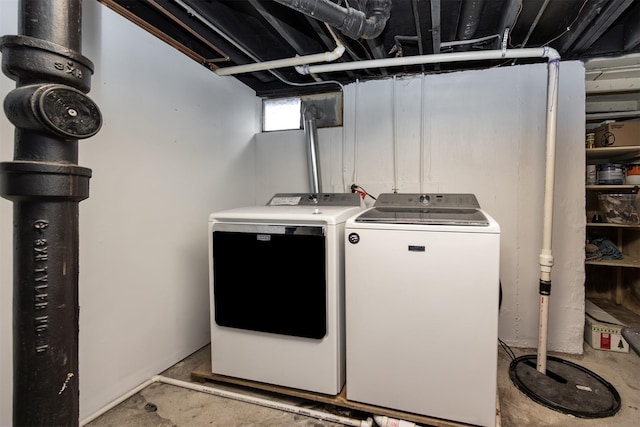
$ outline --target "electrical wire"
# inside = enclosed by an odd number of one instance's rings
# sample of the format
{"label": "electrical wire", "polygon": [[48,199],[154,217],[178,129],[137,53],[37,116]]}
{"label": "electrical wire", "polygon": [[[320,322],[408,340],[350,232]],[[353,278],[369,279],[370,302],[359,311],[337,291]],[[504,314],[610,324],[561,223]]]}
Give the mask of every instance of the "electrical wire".
{"label": "electrical wire", "polygon": [[501,347],[510,358],[512,361],[516,359],[516,356],[512,349],[503,341],[499,338],[498,339],[499,344]]}
{"label": "electrical wire", "polygon": [[547,46],[554,41],[558,39],[570,31],[571,31],[571,28],[576,22],[581,15],[583,10],[586,5],[588,1],[589,0],[584,0],[584,1],[578,12],[578,13],[575,18],[571,23],[564,31],[555,37],[540,46],[540,47],[545,46]]}
{"label": "electrical wire", "polygon": [[369,193],[362,187],[356,184],[352,184],[351,187],[351,192],[359,194],[363,199],[367,196],[374,200],[377,200],[377,198],[373,196]]}

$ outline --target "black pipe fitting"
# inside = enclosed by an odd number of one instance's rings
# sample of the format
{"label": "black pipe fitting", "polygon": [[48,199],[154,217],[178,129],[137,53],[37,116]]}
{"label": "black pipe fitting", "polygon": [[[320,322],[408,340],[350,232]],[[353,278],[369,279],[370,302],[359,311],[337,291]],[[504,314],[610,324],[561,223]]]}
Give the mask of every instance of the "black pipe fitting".
{"label": "black pipe fitting", "polygon": [[34,84],[20,87],[9,93],[4,102],[4,110],[7,117],[17,128],[45,133],[65,139],[83,139],[95,135],[101,127],[101,115],[97,106],[82,92],[69,86],[57,84]]}
{"label": "black pipe fitting", "polygon": [[375,38],[381,34],[385,27],[390,14],[391,4],[391,0],[370,0],[366,7],[369,17],[363,12],[350,7],[344,8],[328,0],[274,0],[277,2],[330,25],[341,31],[345,35],[353,39],[363,38],[366,39],[371,39]]}
{"label": "black pipe fitting", "polygon": [[551,281],[539,280],[539,293],[540,295],[549,296],[551,292]]}
{"label": "black pipe fitting", "polygon": [[91,76],[95,67],[92,62],[77,52],[49,41],[26,36],[2,36],[0,40],[0,50],[3,54],[2,71],[11,79],[29,84],[29,82],[53,82],[71,86],[85,93],[89,92],[91,84]]}

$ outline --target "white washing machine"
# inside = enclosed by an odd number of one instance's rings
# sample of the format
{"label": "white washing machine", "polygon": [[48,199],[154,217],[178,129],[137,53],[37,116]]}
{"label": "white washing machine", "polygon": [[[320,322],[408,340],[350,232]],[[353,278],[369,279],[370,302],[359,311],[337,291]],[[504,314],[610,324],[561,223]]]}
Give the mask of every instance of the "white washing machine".
{"label": "white washing machine", "polygon": [[496,417],[500,228],[494,219],[480,209],[475,196],[471,194],[380,194],[374,206],[347,220],[345,230],[347,368],[346,395],[349,400],[475,425],[495,426]]}
{"label": "white washing machine", "polygon": [[276,194],[266,206],[254,206],[211,213],[209,220],[209,242],[212,373],[332,395],[339,394],[345,382],[344,290],[344,224],[346,219],[362,211],[358,194],[322,193],[318,194]]}

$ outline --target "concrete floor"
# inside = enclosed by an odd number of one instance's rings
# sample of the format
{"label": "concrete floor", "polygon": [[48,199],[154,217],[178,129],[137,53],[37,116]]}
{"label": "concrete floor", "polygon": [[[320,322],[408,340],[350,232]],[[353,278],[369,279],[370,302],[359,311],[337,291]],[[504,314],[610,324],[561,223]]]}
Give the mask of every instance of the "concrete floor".
{"label": "concrete floor", "polygon": [[[90,427],[197,426],[302,426],[329,427],[342,425],[203,393],[167,384],[154,383],[86,425]],[[557,354],[552,355],[575,363],[594,372],[612,384],[621,396],[621,409],[614,416],[597,419],[581,419],[551,410],[536,403],[515,388],[510,379],[508,371],[511,358],[503,349],[499,349],[498,387],[500,399],[501,425],[505,427],[544,426],[582,427],[587,426],[604,426],[637,427],[640,423],[640,357],[634,353],[623,354],[594,350],[586,344],[584,354],[580,356]],[[275,395],[264,392],[218,383],[207,383],[206,385],[246,394],[273,399],[290,404],[357,419],[367,419],[368,414],[287,396]],[[210,347],[206,346],[160,375],[191,382],[190,373],[203,364],[209,357]],[[515,355],[535,354],[535,350],[513,349]]]}

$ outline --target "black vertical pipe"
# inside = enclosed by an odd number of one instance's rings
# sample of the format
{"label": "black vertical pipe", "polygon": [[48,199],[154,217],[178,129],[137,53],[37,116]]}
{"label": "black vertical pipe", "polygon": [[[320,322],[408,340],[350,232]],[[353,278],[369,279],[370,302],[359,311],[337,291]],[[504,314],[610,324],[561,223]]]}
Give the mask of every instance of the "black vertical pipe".
{"label": "black vertical pipe", "polygon": [[0,195],[13,202],[13,366],[13,425],[18,426],[75,426],[79,425],[78,324],[78,203],[89,196],[89,180],[92,170],[78,166],[78,139],[89,137],[99,130],[101,122],[100,111],[85,94],[89,91],[93,64],[81,55],[81,0],[22,0],[19,7],[18,36],[5,36],[0,39],[3,73],[16,81],[16,88],[4,99],[4,112],[15,127],[14,161],[0,163]]}

